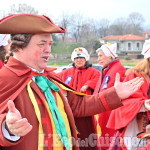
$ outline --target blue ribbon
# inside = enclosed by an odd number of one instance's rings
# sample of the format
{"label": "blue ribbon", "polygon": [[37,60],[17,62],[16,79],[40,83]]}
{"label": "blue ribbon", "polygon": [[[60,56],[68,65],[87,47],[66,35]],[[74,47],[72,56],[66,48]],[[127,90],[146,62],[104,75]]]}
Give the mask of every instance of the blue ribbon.
{"label": "blue ribbon", "polygon": [[69,75],[66,79],[65,83],[68,84],[69,84],[69,83],[72,79],[71,75],[70,77]]}
{"label": "blue ribbon", "polygon": [[104,80],[104,84],[103,89],[107,89],[107,84],[109,80],[109,75],[107,75]]}

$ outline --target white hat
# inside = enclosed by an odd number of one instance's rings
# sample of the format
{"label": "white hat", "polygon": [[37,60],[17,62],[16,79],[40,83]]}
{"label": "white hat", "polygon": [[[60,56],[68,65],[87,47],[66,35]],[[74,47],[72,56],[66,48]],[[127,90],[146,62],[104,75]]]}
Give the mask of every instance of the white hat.
{"label": "white hat", "polygon": [[150,38],[149,40],[145,40],[145,42],[143,46],[142,53],[140,53],[144,55],[144,58],[149,58],[150,56]]}
{"label": "white hat", "polygon": [[8,45],[8,41],[10,38],[10,34],[0,34],[0,46],[4,46]]}
{"label": "white hat", "polygon": [[85,61],[88,61],[90,57],[87,50],[85,49],[86,48],[81,47],[74,49],[74,51],[72,53],[71,58],[73,62],[75,58],[79,57],[83,57],[87,60]]}
{"label": "white hat", "polygon": [[116,49],[117,51],[117,43],[111,44],[107,44],[109,43],[103,45],[95,51],[98,53],[101,49],[107,57],[111,56],[113,58],[117,58]]}

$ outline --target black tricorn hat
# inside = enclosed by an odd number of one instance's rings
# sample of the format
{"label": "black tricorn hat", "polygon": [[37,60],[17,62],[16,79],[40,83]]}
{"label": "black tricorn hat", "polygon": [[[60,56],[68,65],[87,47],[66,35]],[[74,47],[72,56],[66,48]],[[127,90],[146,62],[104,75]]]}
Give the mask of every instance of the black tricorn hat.
{"label": "black tricorn hat", "polygon": [[66,31],[67,30],[62,27],[55,25],[52,20],[48,17],[44,15],[25,14],[14,14],[3,18],[0,21],[0,34],[11,34],[28,33],[34,34],[41,33],[65,33]]}

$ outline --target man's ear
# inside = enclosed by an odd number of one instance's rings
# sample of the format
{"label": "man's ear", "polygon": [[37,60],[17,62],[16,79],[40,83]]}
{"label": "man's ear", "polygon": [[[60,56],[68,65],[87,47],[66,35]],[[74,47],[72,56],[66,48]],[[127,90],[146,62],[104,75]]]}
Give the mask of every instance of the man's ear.
{"label": "man's ear", "polygon": [[23,52],[23,48],[18,48],[18,50],[17,51],[22,53]]}
{"label": "man's ear", "polygon": [[114,60],[113,59],[110,55],[109,58],[110,60]]}

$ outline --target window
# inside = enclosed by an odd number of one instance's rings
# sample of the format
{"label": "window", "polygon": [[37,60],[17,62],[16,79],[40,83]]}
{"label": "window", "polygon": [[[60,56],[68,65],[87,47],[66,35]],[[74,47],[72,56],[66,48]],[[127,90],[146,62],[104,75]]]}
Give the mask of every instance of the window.
{"label": "window", "polygon": [[119,43],[117,43],[117,49],[119,52]]}
{"label": "window", "polygon": [[140,50],[140,43],[137,43],[137,50]]}
{"label": "window", "polygon": [[131,50],[131,43],[128,43],[128,50]]}

